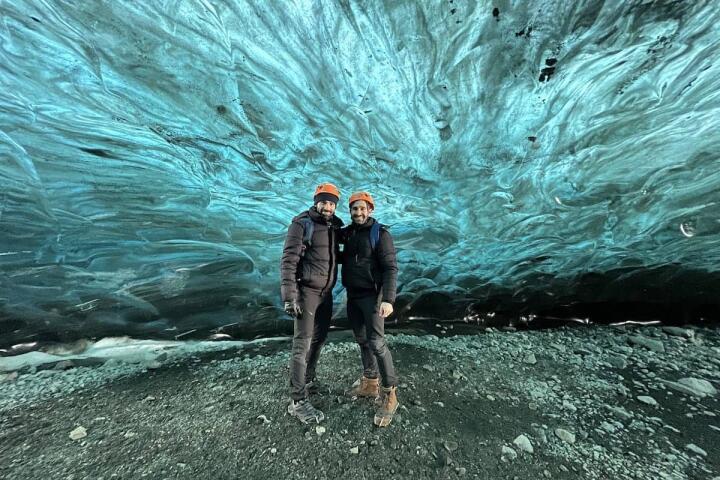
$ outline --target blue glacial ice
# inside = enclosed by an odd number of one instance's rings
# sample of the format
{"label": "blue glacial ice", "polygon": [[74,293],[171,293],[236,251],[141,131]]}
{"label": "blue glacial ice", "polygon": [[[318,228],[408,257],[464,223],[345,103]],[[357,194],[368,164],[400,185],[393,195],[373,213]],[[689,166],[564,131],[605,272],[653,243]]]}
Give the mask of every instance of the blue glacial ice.
{"label": "blue glacial ice", "polygon": [[[720,10],[714,2],[634,1],[380,1],[300,0],[289,2],[220,1],[84,2],[15,0],[0,5],[0,343],[119,334],[171,337],[188,332],[222,331],[225,325],[250,334],[278,331],[285,324],[279,309],[278,265],[285,229],[294,215],[310,205],[313,187],[320,181],[336,182],[346,198],[353,189],[369,189],[378,201],[376,217],[390,226],[400,252],[401,315],[447,318],[511,308],[520,313],[576,304],[642,302],[696,306],[720,304]],[[336,312],[342,317],[342,291]]]}

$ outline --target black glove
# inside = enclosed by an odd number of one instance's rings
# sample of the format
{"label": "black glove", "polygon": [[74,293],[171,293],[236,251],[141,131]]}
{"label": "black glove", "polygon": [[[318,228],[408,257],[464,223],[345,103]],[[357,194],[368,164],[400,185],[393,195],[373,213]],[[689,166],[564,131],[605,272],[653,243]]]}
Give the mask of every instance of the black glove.
{"label": "black glove", "polygon": [[284,311],[290,316],[295,318],[299,318],[302,314],[302,310],[300,306],[297,301],[293,299],[294,300],[284,302]]}

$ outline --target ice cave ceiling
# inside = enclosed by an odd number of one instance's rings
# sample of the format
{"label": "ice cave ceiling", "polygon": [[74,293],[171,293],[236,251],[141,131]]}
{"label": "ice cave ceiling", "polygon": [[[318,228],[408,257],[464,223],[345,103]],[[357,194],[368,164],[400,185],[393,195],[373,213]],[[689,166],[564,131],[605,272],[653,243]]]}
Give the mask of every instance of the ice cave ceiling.
{"label": "ice cave ceiling", "polygon": [[[720,9],[713,1],[349,1],[27,1],[0,2],[0,334],[3,344],[35,338],[110,334],[175,335],[233,324],[243,332],[272,331],[280,321],[278,274],[282,241],[291,217],[311,204],[312,190],[320,180],[337,183],[345,200],[352,190],[368,189],[377,199],[376,218],[390,226],[400,253],[401,316],[454,317],[503,309],[527,313],[582,304],[681,304],[691,308],[720,304]],[[338,292],[337,316],[343,316],[342,292]]]}

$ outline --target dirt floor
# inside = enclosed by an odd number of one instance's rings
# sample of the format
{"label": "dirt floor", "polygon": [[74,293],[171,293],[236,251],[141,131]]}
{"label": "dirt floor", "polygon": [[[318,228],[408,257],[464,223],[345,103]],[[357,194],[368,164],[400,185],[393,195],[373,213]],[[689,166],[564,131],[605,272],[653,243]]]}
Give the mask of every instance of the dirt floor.
{"label": "dirt floor", "polygon": [[[309,478],[326,479],[404,478],[559,479],[713,479],[720,474],[720,407],[715,389],[720,387],[720,332],[707,329],[682,329],[593,327],[519,332],[490,330],[473,335],[454,336],[447,330],[442,336],[395,334],[388,338],[401,381],[399,392],[400,408],[391,426],[381,430],[372,425],[374,407],[369,400],[353,400],[344,393],[360,373],[359,351],[346,332],[334,333],[323,354],[317,376],[328,388],[312,400],[328,417],[321,425],[304,425],[287,415],[289,341],[269,342],[178,358],[121,374],[123,367],[115,362],[85,368],[64,364],[55,369],[6,374],[0,385],[0,479],[121,479],[141,478],[222,479]],[[83,426],[85,435],[73,440],[70,433]]]}

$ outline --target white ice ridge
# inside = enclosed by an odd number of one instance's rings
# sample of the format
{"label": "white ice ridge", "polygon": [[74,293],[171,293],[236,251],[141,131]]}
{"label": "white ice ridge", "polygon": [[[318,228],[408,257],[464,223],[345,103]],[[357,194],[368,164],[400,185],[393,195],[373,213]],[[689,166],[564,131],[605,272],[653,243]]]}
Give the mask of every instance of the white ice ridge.
{"label": "white ice ridge", "polygon": [[99,364],[112,360],[132,364],[141,364],[151,366],[157,366],[161,364],[202,352],[207,352],[241,348],[248,345],[281,340],[283,338],[273,338],[248,341],[172,341],[138,340],[126,337],[111,337],[92,342],[77,342],[71,345],[53,347],[47,351],[34,351],[14,356],[0,357],[0,372],[6,373],[26,369],[31,369],[54,364],[65,361],[76,362],[90,359]]}

